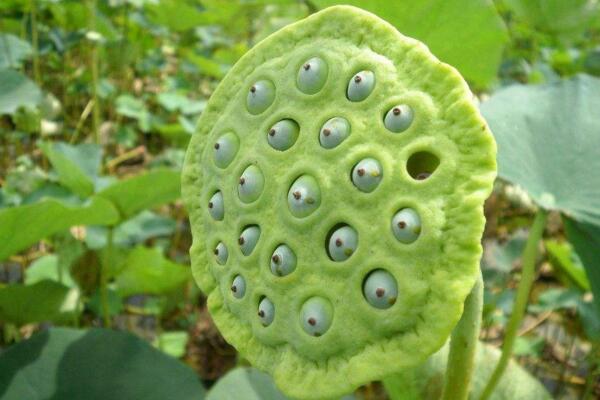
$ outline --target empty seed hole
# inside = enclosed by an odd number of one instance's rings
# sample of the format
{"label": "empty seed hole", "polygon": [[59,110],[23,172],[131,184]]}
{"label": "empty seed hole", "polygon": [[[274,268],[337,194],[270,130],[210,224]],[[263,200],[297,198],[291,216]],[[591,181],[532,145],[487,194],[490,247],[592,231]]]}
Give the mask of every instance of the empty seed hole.
{"label": "empty seed hole", "polygon": [[416,180],[424,180],[428,178],[432,175],[439,165],[440,161],[438,157],[431,153],[426,151],[423,151],[412,154],[409,158],[407,164],[407,171],[412,178]]}

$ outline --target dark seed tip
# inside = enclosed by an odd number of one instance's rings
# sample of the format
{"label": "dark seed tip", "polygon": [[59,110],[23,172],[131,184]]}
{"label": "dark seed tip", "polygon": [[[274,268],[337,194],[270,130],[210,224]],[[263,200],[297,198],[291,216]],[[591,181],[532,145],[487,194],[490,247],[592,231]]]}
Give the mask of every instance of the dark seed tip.
{"label": "dark seed tip", "polygon": [[213,203],[211,202],[208,203],[208,208],[212,209],[213,207]]}
{"label": "dark seed tip", "polygon": [[244,185],[245,181],[245,178],[243,177],[241,177],[239,181],[240,185]]}
{"label": "dark seed tip", "polygon": [[354,78],[354,82],[356,83],[360,83],[362,79],[363,78],[359,75],[356,75]]}
{"label": "dark seed tip", "polygon": [[338,237],[335,241],[335,245],[338,247],[341,247],[343,243],[341,239],[339,238]]}
{"label": "dark seed tip", "polygon": [[215,255],[218,255],[219,254],[219,250],[218,249],[214,249],[214,251],[213,251]]}
{"label": "dark seed tip", "polygon": [[323,132],[324,136],[329,136],[331,133],[330,129],[325,128],[324,130],[323,128]]}
{"label": "dark seed tip", "polygon": [[269,134],[270,136],[274,136],[276,132],[276,130],[272,128],[271,130],[270,128]]}
{"label": "dark seed tip", "polygon": [[362,168],[360,168],[357,170],[357,174],[360,176],[364,176],[365,172],[366,171]]}
{"label": "dark seed tip", "polygon": [[416,178],[418,180],[424,180],[428,178],[431,174],[428,172],[421,172],[423,173],[419,173]]}
{"label": "dark seed tip", "polygon": [[253,86],[251,86],[250,91],[251,93],[255,93],[256,92],[256,88],[253,84]]}
{"label": "dark seed tip", "polygon": [[272,257],[272,261],[277,264],[278,263],[280,262],[280,258],[279,255],[273,255]]}
{"label": "dark seed tip", "polygon": [[402,221],[398,222],[398,227],[401,229],[405,229],[406,227],[406,223],[405,221]]}
{"label": "dark seed tip", "polygon": [[220,144],[219,143],[215,143],[214,145],[214,149],[218,150],[220,148]]}
{"label": "dark seed tip", "polygon": [[377,288],[375,292],[377,297],[381,297],[385,294],[385,290],[382,288]]}
{"label": "dark seed tip", "polygon": [[259,310],[261,311],[258,311],[258,316],[262,318],[265,315],[263,310]]}
{"label": "dark seed tip", "polygon": [[242,245],[246,242],[245,241],[243,237],[239,237],[238,242],[241,246]]}
{"label": "dark seed tip", "polygon": [[231,291],[235,293],[237,291],[237,287],[234,285],[231,286]]}
{"label": "dark seed tip", "polygon": [[306,321],[312,326],[316,325],[316,321],[315,319],[311,317],[312,318],[310,318]]}
{"label": "dark seed tip", "polygon": [[303,70],[308,70],[310,69],[310,65],[311,64],[307,63],[305,64],[304,64],[303,68],[305,69]]}
{"label": "dark seed tip", "polygon": [[393,111],[392,109],[393,114],[397,116],[401,114],[401,112],[400,108],[396,107],[394,109],[393,107]]}
{"label": "dark seed tip", "polygon": [[294,193],[293,191],[293,195],[296,200],[299,200],[301,197],[301,193],[299,191],[295,191]]}

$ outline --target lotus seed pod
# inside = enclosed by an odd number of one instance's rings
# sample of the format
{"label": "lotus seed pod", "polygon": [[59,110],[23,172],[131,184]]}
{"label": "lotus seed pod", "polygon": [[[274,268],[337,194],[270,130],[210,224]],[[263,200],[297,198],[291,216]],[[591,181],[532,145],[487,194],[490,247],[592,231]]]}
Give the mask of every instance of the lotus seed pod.
{"label": "lotus seed pod", "polygon": [[379,269],[372,272],[368,275],[364,282],[363,291],[364,296],[370,305],[379,309],[385,309],[389,308],[396,303],[398,295],[398,289],[396,279],[387,271]]}
{"label": "lotus seed pod", "polygon": [[314,94],[320,91],[326,82],[328,74],[328,67],[326,62],[322,59],[318,57],[315,57],[308,60],[299,68],[297,76],[297,85],[300,91],[307,94]]}
{"label": "lotus seed pod", "polygon": [[228,132],[223,135],[215,142],[214,146],[214,150],[215,164],[220,168],[226,168],[232,161],[237,153],[239,146],[239,140],[236,134],[232,132]]}
{"label": "lotus seed pod", "polygon": [[279,245],[273,253],[270,263],[271,272],[275,275],[280,276],[284,276],[288,275],[294,271],[296,267],[297,261],[296,255],[289,246],[283,244]]}
{"label": "lotus seed pod", "polygon": [[345,261],[353,255],[358,246],[358,233],[352,227],[345,225],[334,230],[329,239],[328,248],[329,257],[334,261]]}
{"label": "lotus seed pod", "polygon": [[270,325],[273,321],[275,314],[275,307],[273,303],[265,296],[259,303],[258,312],[258,316],[262,325],[266,327]]}
{"label": "lotus seed pod", "polygon": [[227,262],[228,256],[228,252],[227,248],[223,242],[219,242],[217,246],[215,247],[214,252],[215,258],[218,264],[223,265]]}
{"label": "lotus seed pod", "polygon": [[300,318],[302,327],[307,334],[315,337],[319,337],[326,333],[330,327],[333,319],[333,307],[329,301],[320,297],[312,297],[303,304],[300,314]]}
{"label": "lotus seed pod", "polygon": [[352,180],[355,186],[360,190],[364,192],[372,192],[379,184],[383,176],[383,170],[380,163],[376,160],[372,158],[365,158],[358,163],[353,169],[352,174]]}
{"label": "lotus seed pod", "polygon": [[278,122],[271,127],[267,135],[268,142],[275,150],[284,151],[292,147],[298,138],[299,128],[298,124],[294,121],[289,119],[285,119]]}
{"label": "lotus seed pod", "polygon": [[350,80],[348,84],[347,92],[347,96],[350,101],[357,102],[365,100],[369,96],[373,90],[375,86],[375,74],[371,71],[360,71],[353,76]]}
{"label": "lotus seed pod", "polygon": [[235,298],[240,299],[244,297],[246,290],[246,282],[244,278],[240,275],[237,275],[233,280],[230,289],[232,294]]}
{"label": "lotus seed pod", "polygon": [[[207,297],[207,306],[218,329],[244,359],[272,375],[278,387],[289,397],[303,399],[337,398],[368,382],[422,363],[446,341],[460,317],[464,301],[479,275],[480,241],[484,226],[483,205],[495,178],[495,143],[466,83],[455,69],[435,58],[422,43],[404,36],[378,17],[353,7],[336,5],[278,31],[253,47],[230,70],[211,97],[190,140],[183,171],[182,189],[193,236],[191,258],[194,277]],[[249,221],[261,227],[261,235],[250,257],[231,249],[226,269],[211,258],[215,243],[236,238]],[[395,280],[398,296],[393,306],[382,310],[368,300],[372,293],[365,286],[371,271],[384,270]],[[329,239],[342,221],[356,232],[360,244],[346,261],[332,262]],[[280,154],[264,137],[275,122],[291,117],[302,129],[293,145]],[[385,170],[378,186],[371,193],[363,192],[352,177],[356,164],[366,158],[376,159]],[[328,73],[322,88],[308,96],[299,83],[301,67],[315,56],[327,63]],[[225,132],[236,132],[241,144],[226,171],[216,166],[213,146]],[[412,120],[405,134],[394,134],[395,120],[386,127],[385,115],[398,104],[412,109]],[[417,212],[422,230],[415,238],[415,229],[405,229],[398,238],[397,212],[410,208]],[[210,199],[217,187],[222,191],[226,218],[217,222],[198,199]],[[277,316],[266,330],[257,319],[257,308],[264,293],[276,307]],[[241,300],[231,294],[232,269],[243,271],[245,295]],[[400,215],[410,228],[420,225],[405,213]],[[228,171],[244,171],[245,185],[237,183],[238,176]],[[308,314],[313,315],[315,326],[308,323]],[[381,285],[388,295],[393,287]],[[255,95],[246,93],[254,85]]]}
{"label": "lotus seed pod", "polygon": [[247,108],[250,113],[256,115],[261,113],[267,109],[273,102],[275,98],[275,92],[276,90],[274,84],[269,80],[260,80],[250,86],[247,96],[246,103]]}
{"label": "lotus seed pod", "polygon": [[253,225],[244,229],[241,234],[238,240],[242,254],[246,256],[250,255],[254,249],[260,237],[261,231],[260,227]]}
{"label": "lotus seed pod", "polygon": [[306,217],[311,214],[320,206],[321,198],[320,188],[315,178],[308,175],[304,175],[300,177],[293,183],[288,192],[288,206],[291,213],[296,217],[301,218]]}
{"label": "lotus seed pod", "polygon": [[241,201],[245,203],[251,203],[258,199],[263,191],[264,187],[264,176],[260,168],[254,165],[251,165],[245,169],[238,182],[238,194]]}
{"label": "lotus seed pod", "polygon": [[409,128],[414,118],[414,114],[412,108],[407,105],[396,105],[387,112],[384,119],[384,124],[387,129],[395,133],[399,133],[404,131]]}
{"label": "lotus seed pod", "polygon": [[348,121],[344,118],[340,117],[335,117],[328,120],[323,126],[320,131],[319,139],[321,146],[327,149],[331,149],[337,146],[345,140],[349,136],[350,132],[350,125]]}
{"label": "lotus seed pod", "polygon": [[208,205],[208,210],[210,214],[213,219],[219,221],[223,220],[224,216],[224,205],[223,196],[221,191],[216,191],[210,199]]}
{"label": "lotus seed pod", "polygon": [[404,208],[395,214],[392,220],[392,231],[397,240],[403,243],[408,244],[415,242],[421,234],[422,227],[421,226],[421,220],[418,213],[411,208]]}

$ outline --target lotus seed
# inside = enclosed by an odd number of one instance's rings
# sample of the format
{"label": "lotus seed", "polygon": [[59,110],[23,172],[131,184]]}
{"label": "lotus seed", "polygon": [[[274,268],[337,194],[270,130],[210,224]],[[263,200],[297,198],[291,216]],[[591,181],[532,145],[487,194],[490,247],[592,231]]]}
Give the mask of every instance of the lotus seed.
{"label": "lotus seed", "polygon": [[319,137],[320,143],[323,148],[330,149],[336,147],[348,137],[350,133],[350,125],[348,121],[344,118],[340,117],[335,117],[330,119],[325,123],[321,129]]}
{"label": "lotus seed", "polygon": [[288,206],[290,211],[295,217],[302,218],[307,216],[314,212],[319,207],[321,200],[321,195],[319,185],[314,177],[307,175],[303,175],[294,182],[288,192]]}
{"label": "lotus seed", "polygon": [[299,69],[298,71],[296,83],[300,91],[307,94],[314,94],[320,91],[325,84],[328,74],[328,65],[324,60],[318,57],[314,57],[305,62]]}
{"label": "lotus seed", "polygon": [[360,190],[364,192],[372,192],[379,184],[383,176],[383,171],[380,163],[376,160],[372,158],[365,158],[358,163],[354,168],[352,172],[352,180],[355,186]]}
{"label": "lotus seed", "polygon": [[213,219],[219,221],[223,220],[224,216],[224,205],[223,196],[221,191],[216,191],[208,202],[208,209],[209,213]]}
{"label": "lotus seed", "polygon": [[397,240],[403,243],[409,244],[417,240],[421,232],[421,221],[418,213],[411,208],[404,208],[395,214],[392,220],[392,230]]}
{"label": "lotus seed", "polygon": [[399,133],[405,131],[411,124],[413,120],[414,116],[413,110],[410,106],[406,105],[396,105],[386,113],[384,120],[384,124],[387,129],[395,133]]}
{"label": "lotus seed", "polygon": [[232,132],[228,132],[223,135],[215,142],[214,146],[214,150],[215,164],[220,168],[226,168],[231,162],[234,158],[238,151],[239,147],[239,140],[236,134]]}
{"label": "lotus seed", "polygon": [[253,226],[246,227],[242,232],[238,240],[240,247],[242,253],[246,256],[250,255],[256,246],[259,239],[261,232],[261,228],[255,225],[251,225]]}
{"label": "lotus seed", "polygon": [[275,150],[284,151],[292,147],[298,138],[299,128],[298,124],[294,121],[290,119],[285,119],[278,122],[270,128],[267,137],[268,142]]}
{"label": "lotus seed", "polygon": [[228,256],[228,252],[227,248],[223,242],[219,242],[215,248],[214,250],[214,254],[216,258],[217,263],[221,264],[219,265],[223,265],[227,262]]}
{"label": "lotus seed", "polygon": [[355,229],[347,225],[338,228],[330,235],[328,247],[329,257],[334,261],[343,261],[349,258],[355,252],[358,245],[358,234]]}
{"label": "lotus seed", "polygon": [[238,298],[238,299],[242,298],[245,294],[246,288],[246,283],[244,278],[240,275],[236,275],[233,281],[230,289],[234,297]]}
{"label": "lotus seed", "polygon": [[265,296],[260,302],[258,308],[258,314],[261,324],[266,327],[271,324],[274,318],[275,308],[273,303]]}
{"label": "lotus seed", "polygon": [[281,276],[285,276],[291,273],[296,269],[297,259],[295,254],[290,247],[284,244],[280,244],[276,249],[272,255],[270,265],[271,271],[274,275]]}
{"label": "lotus seed", "polygon": [[266,110],[273,102],[275,97],[275,87],[271,81],[267,80],[260,80],[253,84],[249,89],[246,102],[248,111],[252,114],[255,115],[259,114]]}
{"label": "lotus seed", "polygon": [[329,301],[320,297],[312,297],[303,304],[300,314],[301,322],[302,326],[306,333],[312,336],[318,337],[324,334],[328,330],[331,325],[333,317],[333,307]]}
{"label": "lotus seed", "polygon": [[387,271],[381,269],[370,272],[364,282],[363,287],[363,294],[367,301],[374,307],[380,309],[386,309],[392,306],[396,302],[398,295],[398,291],[396,279]]}
{"label": "lotus seed", "polygon": [[264,187],[264,177],[260,168],[254,165],[250,165],[245,170],[239,180],[238,189],[238,194],[241,201],[245,203],[250,203],[258,199],[262,192]]}
{"label": "lotus seed", "polygon": [[352,77],[352,78],[349,82],[347,90],[347,96],[350,101],[357,102],[361,101],[365,99],[369,96],[373,89],[375,85],[375,74],[371,71],[360,71]]}

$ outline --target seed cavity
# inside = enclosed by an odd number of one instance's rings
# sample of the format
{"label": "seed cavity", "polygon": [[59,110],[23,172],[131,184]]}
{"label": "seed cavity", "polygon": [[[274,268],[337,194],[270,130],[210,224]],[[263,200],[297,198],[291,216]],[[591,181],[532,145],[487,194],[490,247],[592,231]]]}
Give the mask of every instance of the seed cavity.
{"label": "seed cavity", "polygon": [[266,297],[263,297],[258,306],[258,313],[259,319],[262,325],[266,327],[270,325],[273,321],[275,314],[275,308],[273,302]]}
{"label": "seed cavity", "polygon": [[407,162],[406,168],[408,173],[413,179],[418,180],[424,180],[430,177],[438,167],[440,163],[440,161],[438,157],[431,153],[426,151],[421,151],[415,153],[410,156]]}
{"label": "seed cavity", "polygon": [[236,155],[238,151],[239,147],[239,139],[235,133],[231,132],[228,132],[219,137],[219,138],[214,145],[214,156],[215,164],[220,168],[226,168],[232,162]]}
{"label": "seed cavity", "polygon": [[357,102],[365,100],[369,96],[373,90],[375,85],[375,76],[372,71],[364,70],[356,73],[350,81],[348,85],[347,92],[347,97],[350,101]]}
{"label": "seed cavity", "polygon": [[284,119],[272,126],[268,133],[267,138],[269,144],[275,149],[281,151],[285,151],[294,145],[298,137],[299,131],[299,125],[294,120],[288,119]]}
{"label": "seed cavity", "polygon": [[365,158],[356,164],[352,172],[352,182],[361,192],[371,192],[377,188],[383,177],[383,170],[381,165],[375,158]]}
{"label": "seed cavity", "polygon": [[235,298],[240,299],[245,296],[246,288],[246,283],[244,278],[240,275],[236,275],[232,282],[231,288],[230,288],[232,293]]}
{"label": "seed cavity", "polygon": [[260,227],[256,225],[252,225],[247,227],[242,231],[238,240],[242,254],[246,256],[250,255],[253,251],[256,246],[258,241],[260,237],[261,231]]}
{"label": "seed cavity", "polygon": [[221,191],[218,191],[213,194],[208,203],[208,209],[209,213],[214,220],[219,221],[223,220],[224,216],[224,203],[223,196]]}
{"label": "seed cavity", "polygon": [[315,94],[321,90],[325,84],[328,74],[328,65],[324,60],[318,57],[314,57],[302,63],[304,64],[299,68],[296,81],[297,86],[300,91],[306,94]]}
{"label": "seed cavity", "polygon": [[219,242],[215,248],[214,251],[215,258],[218,264],[222,265],[226,264],[228,257],[228,250],[226,246],[223,242]]}
{"label": "seed cavity", "polygon": [[247,110],[252,114],[255,115],[259,114],[266,110],[273,102],[275,97],[275,85],[269,80],[260,80],[250,86],[246,101]]}
{"label": "seed cavity", "polygon": [[296,217],[301,218],[306,217],[315,211],[319,206],[321,202],[321,194],[319,186],[315,178],[309,175],[301,175],[291,186],[288,193],[288,207],[291,213]]}
{"label": "seed cavity", "polygon": [[251,203],[259,198],[264,188],[264,177],[262,172],[258,166],[254,165],[249,165],[244,171],[239,180],[238,189],[238,194],[241,201],[245,203]]}
{"label": "seed cavity", "polygon": [[408,244],[412,243],[417,240],[421,232],[421,220],[419,215],[413,208],[404,208],[397,212],[393,218],[391,225],[393,233],[397,240],[403,243]]}
{"label": "seed cavity", "polygon": [[379,309],[386,309],[391,307],[397,301],[398,293],[398,289],[396,279],[388,271],[381,269],[377,269],[368,274],[363,283],[363,294],[368,303],[372,306]]}
{"label": "seed cavity", "polygon": [[348,225],[338,225],[333,228],[328,236],[328,256],[334,261],[339,262],[344,261],[353,255],[357,248],[358,244],[358,234],[355,229]]}
{"label": "seed cavity", "polygon": [[313,297],[309,299],[302,305],[300,313],[300,322],[305,332],[311,336],[318,337],[324,334],[330,328],[333,318],[333,308],[331,304],[327,299],[320,297]]}
{"label": "seed cavity", "polygon": [[297,263],[297,259],[295,254],[289,246],[285,244],[280,244],[275,250],[271,258],[270,267],[273,274],[277,276],[284,276],[288,275],[294,271],[296,267]]}
{"label": "seed cavity", "polygon": [[404,104],[400,104],[395,106],[388,110],[384,118],[384,124],[387,129],[395,133],[399,133],[404,131],[409,128],[414,118],[414,113],[411,107]]}
{"label": "seed cavity", "polygon": [[320,131],[319,139],[321,146],[327,149],[331,149],[334,148],[343,142],[350,134],[350,124],[345,118],[339,117],[334,117],[325,122]]}

